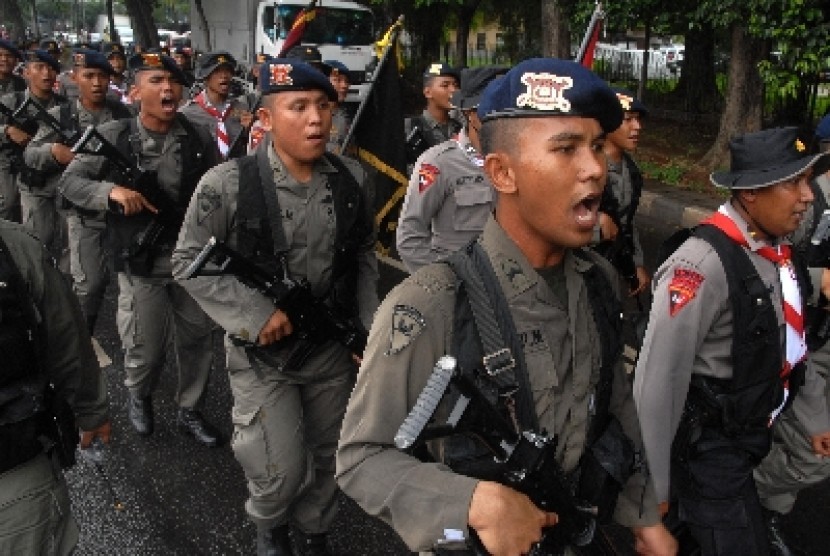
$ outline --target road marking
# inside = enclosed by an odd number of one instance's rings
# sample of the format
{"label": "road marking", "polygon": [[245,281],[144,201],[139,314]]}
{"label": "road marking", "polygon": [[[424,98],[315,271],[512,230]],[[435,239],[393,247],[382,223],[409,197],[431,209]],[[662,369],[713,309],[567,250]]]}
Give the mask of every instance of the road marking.
{"label": "road marking", "polygon": [[103,349],[98,341],[95,337],[91,337],[93,348],[101,368],[104,368],[112,364],[112,360]]}

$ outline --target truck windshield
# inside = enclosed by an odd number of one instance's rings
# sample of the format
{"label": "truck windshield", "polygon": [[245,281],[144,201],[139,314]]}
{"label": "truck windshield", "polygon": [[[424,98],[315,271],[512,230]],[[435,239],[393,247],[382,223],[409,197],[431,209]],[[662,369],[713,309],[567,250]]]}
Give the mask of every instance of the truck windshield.
{"label": "truck windshield", "polygon": [[[373,15],[370,11],[343,9],[322,7],[317,9],[316,15],[304,32],[302,42],[318,44],[338,44],[343,46],[366,45],[374,42]],[[274,6],[266,6],[263,12],[263,29],[273,42],[277,39],[285,39],[302,6],[286,5],[277,5],[278,21],[275,38]]]}

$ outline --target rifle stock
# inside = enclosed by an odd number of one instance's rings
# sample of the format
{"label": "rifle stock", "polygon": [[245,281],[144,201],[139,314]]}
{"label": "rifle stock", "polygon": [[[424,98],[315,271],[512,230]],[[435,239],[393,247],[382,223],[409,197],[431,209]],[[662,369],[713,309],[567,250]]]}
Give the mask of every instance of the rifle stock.
{"label": "rifle stock", "polygon": [[29,99],[32,105],[35,109],[35,118],[50,127],[58,136],[58,142],[64,145],[71,146],[75,144],[83,135],[83,131],[64,128],[60,121],[51,115],[45,107],[33,99]]}

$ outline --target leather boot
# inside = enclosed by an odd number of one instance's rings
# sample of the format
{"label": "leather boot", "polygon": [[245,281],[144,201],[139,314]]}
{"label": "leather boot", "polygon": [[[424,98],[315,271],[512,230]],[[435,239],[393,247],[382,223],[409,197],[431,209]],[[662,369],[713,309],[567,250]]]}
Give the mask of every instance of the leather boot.
{"label": "leather boot", "polygon": [[138,395],[131,392],[129,395],[128,406],[128,416],[131,424],[138,434],[145,436],[152,434],[154,427],[154,420],[152,402],[150,395],[142,399]]}
{"label": "leather boot", "polygon": [[178,425],[180,430],[192,436],[199,442],[209,447],[214,447],[218,445],[220,440],[219,432],[209,423],[205,419],[199,412],[193,409],[185,408],[180,408],[178,414]]}
{"label": "leather boot", "polygon": [[291,543],[289,535],[289,528],[286,524],[272,529],[258,529],[257,534],[257,556],[295,556],[291,548]]}
{"label": "leather boot", "polygon": [[795,552],[788,546],[784,539],[784,536],[781,530],[781,526],[780,521],[783,515],[774,511],[765,511],[767,519],[767,531],[770,543],[770,552],[771,556],[795,556]]}
{"label": "leather boot", "polygon": [[298,556],[331,556],[327,543],[327,533],[310,534],[300,533],[296,530],[297,536],[297,542]]}

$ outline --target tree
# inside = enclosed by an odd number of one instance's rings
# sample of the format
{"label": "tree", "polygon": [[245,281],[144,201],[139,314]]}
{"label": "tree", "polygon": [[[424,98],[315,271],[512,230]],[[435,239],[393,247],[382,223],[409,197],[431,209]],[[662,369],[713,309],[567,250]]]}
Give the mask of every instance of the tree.
{"label": "tree", "polygon": [[9,36],[13,40],[17,40],[23,38],[25,34],[26,25],[19,5],[17,0],[0,0],[0,19],[6,26]]}
{"label": "tree", "polygon": [[114,13],[113,0],[106,0],[106,9],[108,20],[108,28],[109,33],[108,41],[115,43],[120,42],[120,38],[115,23]]}
{"label": "tree", "polygon": [[456,65],[460,67],[465,67],[467,59],[467,47],[472,20],[482,0],[461,0],[456,7],[455,12],[457,21],[456,36],[456,57],[457,55]]}
{"label": "tree", "polygon": [[571,39],[568,12],[562,0],[542,0],[541,5],[542,39],[542,55],[565,59],[569,59],[571,55]]}
{"label": "tree", "polygon": [[160,41],[156,24],[153,17],[154,1],[142,0],[124,0],[127,11],[133,22],[136,43],[145,47],[151,47],[158,46]]}
{"label": "tree", "polygon": [[696,114],[713,113],[719,111],[722,105],[722,98],[718,90],[716,81],[715,32],[711,22],[704,22],[699,25],[689,28],[684,35],[684,58],[680,78],[672,96],[678,100],[677,104],[681,106],[684,111]]}

